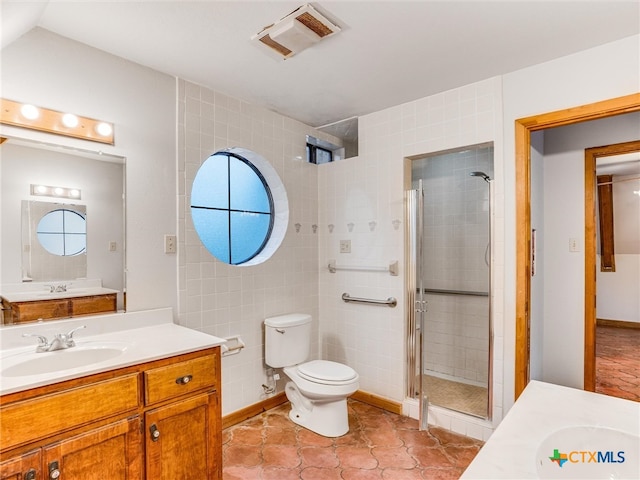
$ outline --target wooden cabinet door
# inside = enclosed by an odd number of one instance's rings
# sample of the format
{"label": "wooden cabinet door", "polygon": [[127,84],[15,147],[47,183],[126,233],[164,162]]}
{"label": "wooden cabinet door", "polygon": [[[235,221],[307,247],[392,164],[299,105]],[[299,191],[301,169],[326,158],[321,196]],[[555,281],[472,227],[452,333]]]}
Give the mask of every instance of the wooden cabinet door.
{"label": "wooden cabinet door", "polygon": [[[43,479],[54,479],[58,477],[65,480],[142,480],[142,453],[141,424],[140,417],[135,417],[119,421],[69,438],[52,445],[43,448]],[[55,474],[55,470],[59,470],[59,475]]]}
{"label": "wooden cabinet door", "polygon": [[18,457],[9,459],[0,463],[0,480],[39,480],[43,479],[41,472],[41,451],[39,449]]}
{"label": "wooden cabinet door", "polygon": [[149,411],[145,416],[146,479],[151,480],[217,480],[221,479],[221,440],[218,427],[219,401],[216,391],[195,396],[191,398]]}

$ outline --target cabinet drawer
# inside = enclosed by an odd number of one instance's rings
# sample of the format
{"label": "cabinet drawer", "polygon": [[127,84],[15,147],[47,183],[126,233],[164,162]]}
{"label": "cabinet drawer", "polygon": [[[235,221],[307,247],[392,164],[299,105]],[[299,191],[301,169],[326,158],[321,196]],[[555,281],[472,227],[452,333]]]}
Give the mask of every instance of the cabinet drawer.
{"label": "cabinet drawer", "polygon": [[215,387],[217,374],[216,369],[217,362],[216,355],[213,354],[149,370],[144,373],[145,381],[145,404],[152,404],[167,399],[185,394],[208,387]]}
{"label": "cabinet drawer", "polygon": [[71,312],[72,316],[76,316],[80,315],[107,312],[116,312],[116,294],[107,294],[109,295],[104,295],[84,297],[78,297],[71,299]]}
{"label": "cabinet drawer", "polygon": [[81,425],[138,408],[138,374],[128,375],[65,391],[5,405],[0,408],[0,436],[3,450],[34,441],[62,431],[66,431]]}
{"label": "cabinet drawer", "polygon": [[13,304],[14,316],[14,320],[16,323],[20,322],[36,320],[40,318],[44,318],[48,319],[55,318],[62,318],[70,316],[69,307],[69,301],[65,299],[58,300],[51,300],[17,303]]}

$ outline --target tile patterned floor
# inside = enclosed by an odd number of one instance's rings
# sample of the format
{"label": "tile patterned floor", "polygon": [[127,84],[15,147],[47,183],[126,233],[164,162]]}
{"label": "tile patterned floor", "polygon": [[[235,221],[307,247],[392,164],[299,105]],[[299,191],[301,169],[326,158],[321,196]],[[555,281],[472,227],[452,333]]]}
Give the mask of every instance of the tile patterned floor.
{"label": "tile patterned floor", "polygon": [[368,480],[381,479],[400,480],[451,479],[458,478],[478,452],[482,442],[452,433],[443,429],[432,427],[429,432],[419,431],[416,420],[394,414],[360,402],[348,400],[350,432],[344,436],[336,438],[326,438],[293,424],[288,418],[289,404],[285,404],[223,431],[223,480],[300,480]]}
{"label": "tile patterned floor", "polygon": [[640,355],[640,329],[619,328],[606,326],[598,326],[596,330],[596,392],[640,402]]}

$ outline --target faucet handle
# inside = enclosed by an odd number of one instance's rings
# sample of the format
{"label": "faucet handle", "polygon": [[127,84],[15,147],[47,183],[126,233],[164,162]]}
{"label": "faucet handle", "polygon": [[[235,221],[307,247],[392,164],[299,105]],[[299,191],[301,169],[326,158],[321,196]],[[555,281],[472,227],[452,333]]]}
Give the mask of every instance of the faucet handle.
{"label": "faucet handle", "polygon": [[38,340],[38,344],[37,351],[41,351],[49,346],[48,339],[44,336],[37,334],[24,333],[22,336],[25,337],[36,337]]}
{"label": "faucet handle", "polygon": [[73,329],[66,334],[62,334],[63,339],[65,343],[67,348],[75,346],[75,342],[73,336],[76,331],[86,328],[86,325],[82,325]]}
{"label": "faucet handle", "polygon": [[86,328],[86,325],[82,325],[73,329],[66,334],[67,338],[71,339],[73,338],[73,334],[77,331]]}

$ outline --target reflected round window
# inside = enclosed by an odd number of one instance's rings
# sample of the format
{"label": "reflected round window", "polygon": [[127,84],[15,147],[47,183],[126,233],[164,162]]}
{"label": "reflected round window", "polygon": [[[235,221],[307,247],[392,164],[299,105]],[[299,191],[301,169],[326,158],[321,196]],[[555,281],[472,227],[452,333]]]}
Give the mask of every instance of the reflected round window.
{"label": "reflected round window", "polygon": [[273,239],[274,228],[278,223],[276,213],[278,202],[274,198],[270,184],[281,181],[273,169],[262,157],[248,150],[235,148],[215,153],[205,160],[197,173],[192,186],[191,199],[191,213],[194,226],[202,243],[212,255],[221,261],[233,265],[253,264],[260,263],[270,256],[283,238]]}
{"label": "reflected round window", "polygon": [[72,256],[82,254],[86,252],[86,218],[79,212],[69,209],[58,209],[49,212],[42,217],[37,227],[37,237],[43,248],[52,254],[60,256]]}

